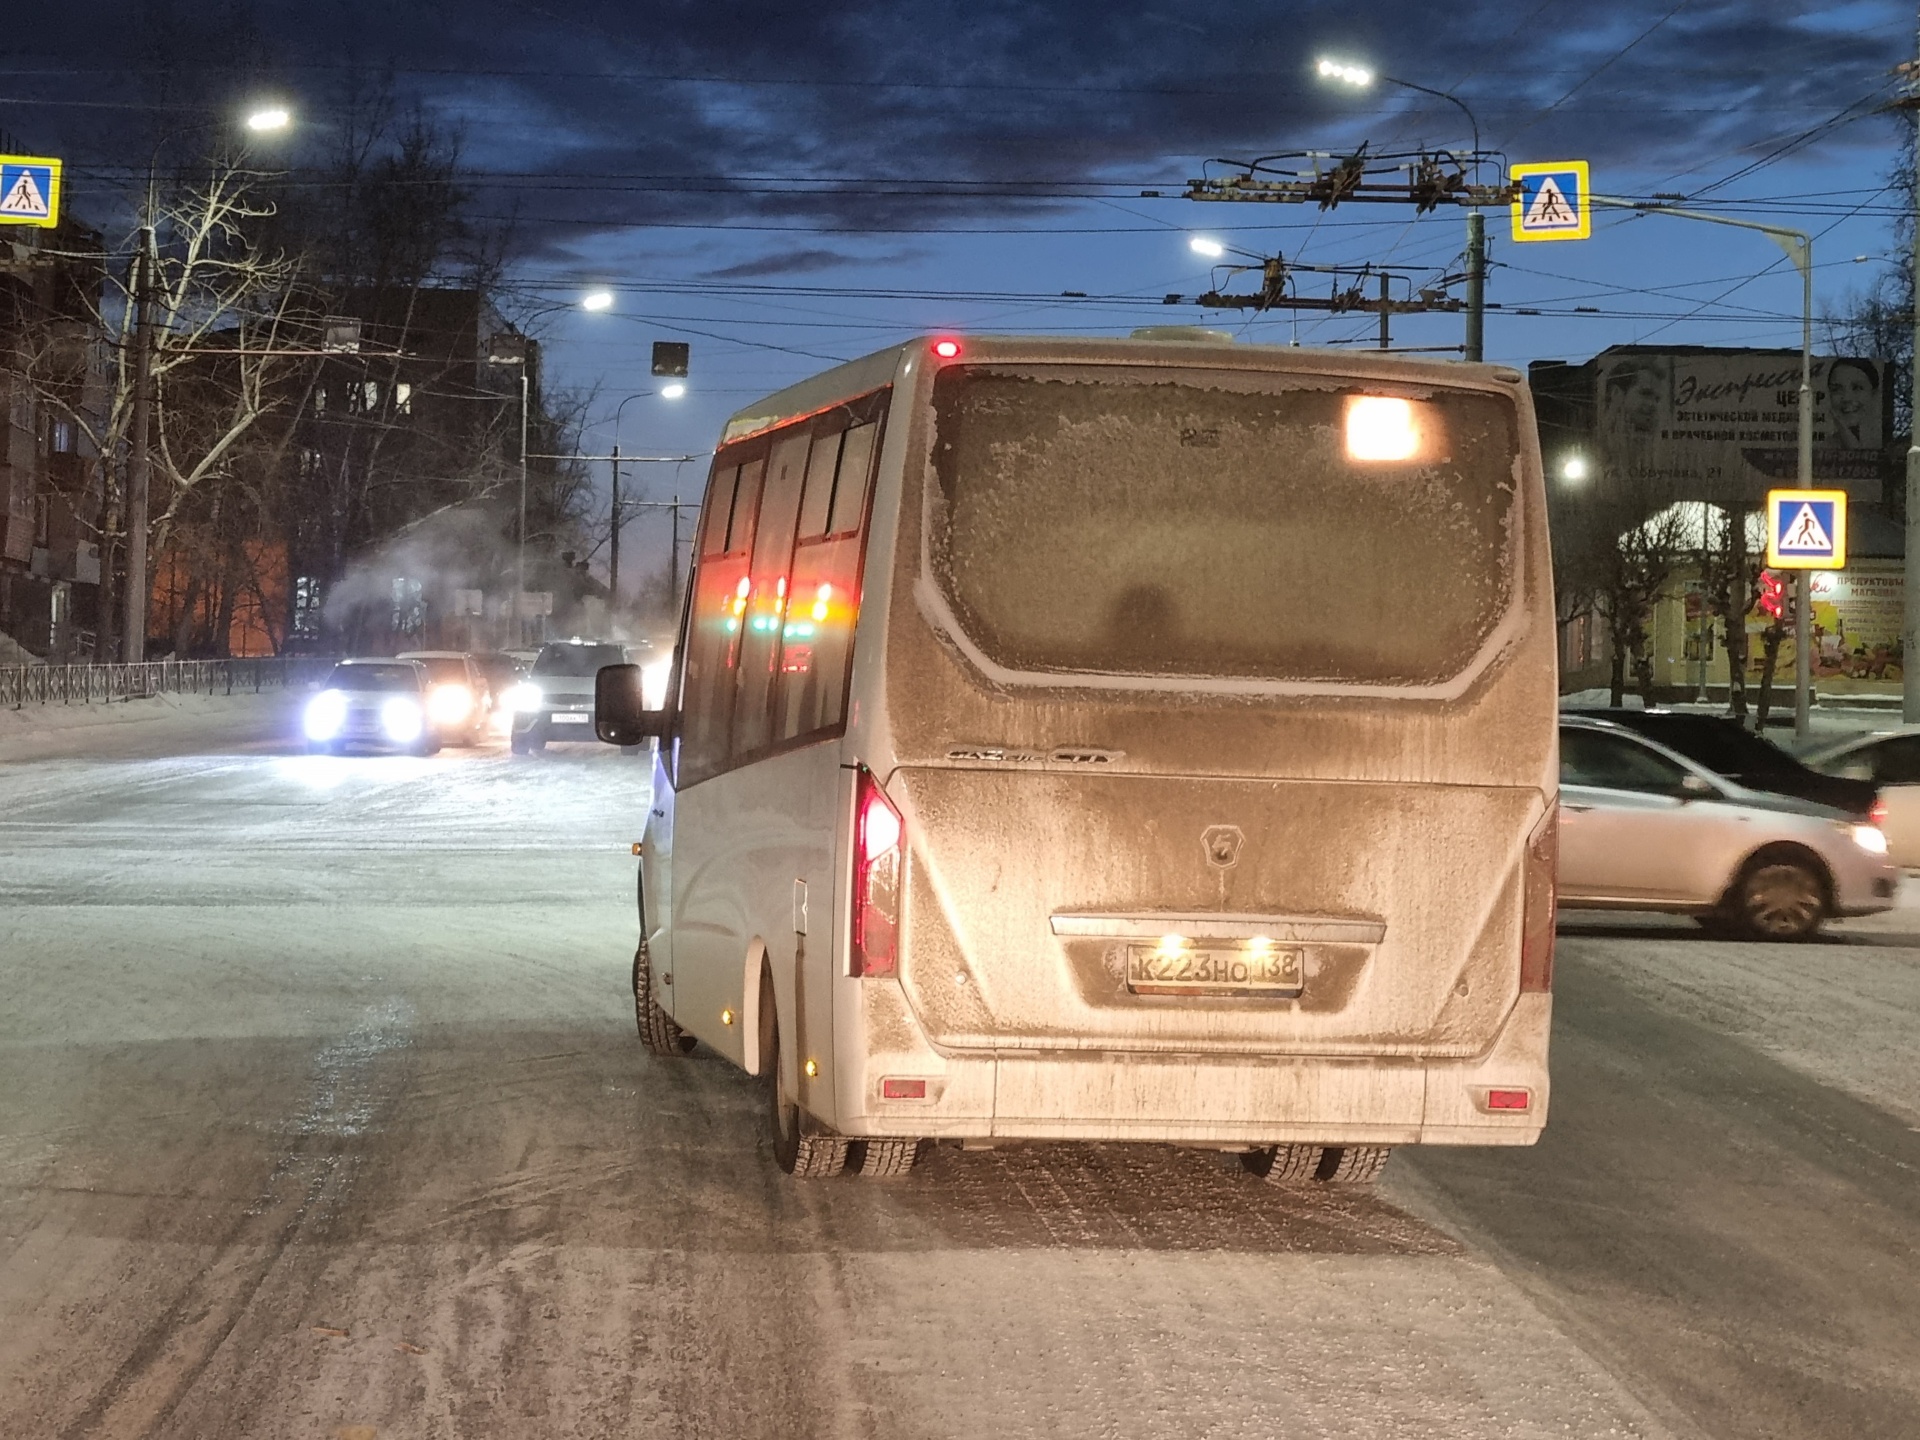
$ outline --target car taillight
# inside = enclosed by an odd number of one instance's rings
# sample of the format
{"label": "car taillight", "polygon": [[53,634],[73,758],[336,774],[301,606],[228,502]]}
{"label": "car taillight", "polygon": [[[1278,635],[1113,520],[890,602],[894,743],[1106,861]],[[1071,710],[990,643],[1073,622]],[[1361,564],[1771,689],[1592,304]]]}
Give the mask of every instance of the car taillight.
{"label": "car taillight", "polygon": [[1869,821],[1873,826],[1884,830],[1889,813],[1887,802],[1883,799],[1877,797],[1870,808]]}
{"label": "car taillight", "polygon": [[899,913],[904,861],[902,820],[869,771],[858,772],[855,818],[851,974],[868,977],[892,975],[896,968]]}
{"label": "car taillight", "polygon": [[1547,992],[1551,990],[1556,918],[1556,878],[1558,805],[1553,803],[1528,839],[1524,861],[1524,905],[1521,944],[1520,992]]}

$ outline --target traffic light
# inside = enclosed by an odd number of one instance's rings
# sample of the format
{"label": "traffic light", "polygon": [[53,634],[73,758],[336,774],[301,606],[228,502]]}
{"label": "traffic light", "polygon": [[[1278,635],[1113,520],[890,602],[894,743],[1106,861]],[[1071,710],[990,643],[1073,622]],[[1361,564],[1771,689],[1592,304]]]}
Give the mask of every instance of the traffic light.
{"label": "traffic light", "polygon": [[1770,570],[1762,570],[1759,579],[1759,591],[1755,607],[1762,615],[1778,624],[1793,624],[1796,614],[1793,584],[1789,576]]}

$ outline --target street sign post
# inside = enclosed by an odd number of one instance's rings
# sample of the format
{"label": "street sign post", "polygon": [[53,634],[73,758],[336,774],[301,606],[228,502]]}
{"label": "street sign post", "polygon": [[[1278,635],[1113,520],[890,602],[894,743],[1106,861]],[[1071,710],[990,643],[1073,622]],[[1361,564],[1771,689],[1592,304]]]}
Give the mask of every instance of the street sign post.
{"label": "street sign post", "polygon": [[[1769,490],[1767,497],[1768,568],[1795,571],[1795,731],[1803,739],[1810,733],[1812,645],[1810,571],[1843,569],[1846,559],[1847,497],[1846,491],[1799,488]],[[1806,400],[1803,395],[1802,472],[1806,474]]]}
{"label": "street sign post", "polygon": [[1841,490],[1779,489],[1768,491],[1768,569],[1838,570],[1846,564],[1847,492]]}
{"label": "street sign post", "polygon": [[1591,209],[1588,162],[1584,161],[1519,163],[1510,168],[1509,177],[1515,186],[1511,212],[1513,242],[1584,240],[1591,235]]}
{"label": "street sign post", "polygon": [[0,224],[21,224],[52,228],[58,224],[63,164],[59,158],[0,155]]}

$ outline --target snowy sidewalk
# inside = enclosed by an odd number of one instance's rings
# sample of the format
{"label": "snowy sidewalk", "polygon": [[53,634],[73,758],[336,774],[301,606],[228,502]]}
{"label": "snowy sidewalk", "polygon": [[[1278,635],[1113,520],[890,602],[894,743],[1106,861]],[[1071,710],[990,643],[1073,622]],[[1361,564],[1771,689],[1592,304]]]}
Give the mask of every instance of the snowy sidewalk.
{"label": "snowy sidewalk", "polygon": [[187,752],[276,738],[288,732],[306,692],[275,690],[224,695],[164,695],[145,699],[90,705],[30,705],[15,709],[0,709],[0,764],[79,755],[120,756]]}

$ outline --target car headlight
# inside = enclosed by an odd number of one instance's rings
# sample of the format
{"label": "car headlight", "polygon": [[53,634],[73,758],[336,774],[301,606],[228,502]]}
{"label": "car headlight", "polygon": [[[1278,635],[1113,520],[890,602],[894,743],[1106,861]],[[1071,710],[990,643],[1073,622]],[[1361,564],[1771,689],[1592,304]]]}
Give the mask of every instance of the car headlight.
{"label": "car headlight", "polygon": [[538,686],[530,682],[521,682],[509,688],[503,696],[502,703],[505,708],[511,711],[531,711],[540,709],[544,703],[544,694]]}
{"label": "car headlight", "polygon": [[396,743],[409,743],[418,738],[423,731],[424,719],[422,709],[417,700],[407,697],[394,697],[385,701],[381,708],[382,727],[387,736]]}
{"label": "car headlight", "polygon": [[333,739],[344,726],[348,709],[346,697],[342,691],[330,689],[321,692],[310,701],[304,713],[304,732],[309,739],[322,742]]}
{"label": "car headlight", "polygon": [[468,686],[456,683],[436,686],[429,693],[427,705],[428,717],[438,726],[449,726],[461,724],[470,716],[474,705],[474,698]]}
{"label": "car headlight", "polygon": [[1848,827],[1850,835],[1855,844],[1869,853],[1883,856],[1888,853],[1889,848],[1887,839],[1883,831],[1871,824],[1854,824]]}
{"label": "car headlight", "polygon": [[671,677],[672,661],[670,657],[655,661],[642,667],[641,675],[642,689],[642,705],[649,710],[665,709],[667,701],[667,692]]}

